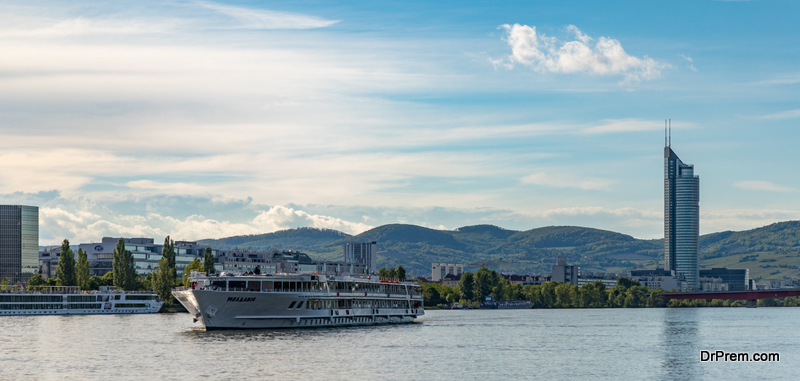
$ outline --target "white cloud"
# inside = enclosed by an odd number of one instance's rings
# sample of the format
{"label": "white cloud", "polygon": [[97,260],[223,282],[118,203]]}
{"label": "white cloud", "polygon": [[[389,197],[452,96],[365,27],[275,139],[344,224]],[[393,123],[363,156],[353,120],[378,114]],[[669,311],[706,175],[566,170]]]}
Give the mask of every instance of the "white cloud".
{"label": "white cloud", "polygon": [[787,187],[781,186],[770,182],[764,181],[738,181],[733,184],[738,188],[750,190],[768,191],[777,192],[785,192],[794,191],[794,189]]}
{"label": "white cloud", "polygon": [[661,70],[669,66],[647,57],[639,58],[627,54],[618,40],[600,36],[593,44],[594,39],[582,33],[577,27],[570,25],[566,29],[574,35],[574,40],[564,42],[537,32],[536,27],[517,24],[512,25],[506,24],[499,27],[507,32],[506,40],[513,51],[506,59],[493,61],[495,64],[511,68],[518,64],[529,67],[538,72],[565,73],[585,72],[596,75],[623,75],[627,83],[658,78],[661,74]]}
{"label": "white cloud", "polygon": [[339,22],[338,20],[327,20],[312,16],[293,13],[262,10],[225,5],[204,1],[195,2],[202,7],[213,10],[220,13],[238,20],[241,24],[236,27],[246,29],[307,29],[328,27]]}
{"label": "white cloud", "polygon": [[[239,235],[267,233],[296,227],[310,227],[332,229],[355,235],[374,227],[363,222],[353,222],[343,219],[325,215],[308,213],[302,210],[284,206],[275,206],[260,210],[253,210],[247,203],[231,202],[221,205],[222,213],[217,212],[217,218],[196,214],[192,214],[185,216],[173,215],[173,211],[163,205],[157,205],[159,196],[149,196],[137,200],[129,198],[121,203],[117,201],[97,199],[59,199],[58,206],[40,206],[40,244],[44,245],[55,244],[66,238],[74,243],[85,242],[97,242],[103,237],[146,237],[158,239],[168,235],[177,240],[195,240],[207,238],[219,238]],[[256,213],[254,217],[241,217],[243,209]],[[195,204],[198,212],[206,208],[210,199],[204,199],[205,208]],[[173,198],[173,202],[181,202],[180,198]],[[183,205],[182,209],[192,209]]]}
{"label": "white cloud", "polygon": [[571,176],[559,175],[555,175],[539,172],[541,173],[535,173],[522,178],[522,183],[559,188],[574,188],[586,190],[611,190],[610,187],[614,182],[609,180],[593,178],[579,178]]}

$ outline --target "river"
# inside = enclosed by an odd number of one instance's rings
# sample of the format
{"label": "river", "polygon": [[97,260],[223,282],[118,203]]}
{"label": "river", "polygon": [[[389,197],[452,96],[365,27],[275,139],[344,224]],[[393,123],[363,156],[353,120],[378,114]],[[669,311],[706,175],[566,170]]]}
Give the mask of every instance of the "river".
{"label": "river", "polygon": [[[0,318],[0,379],[82,379],[170,379],[387,380],[632,379],[796,379],[800,355],[799,308],[694,308],[690,309],[592,309],[429,311],[416,324],[367,327],[244,331],[204,331],[185,314],[94,316],[24,316]],[[701,350],[733,352],[779,352],[780,362],[700,362]]]}

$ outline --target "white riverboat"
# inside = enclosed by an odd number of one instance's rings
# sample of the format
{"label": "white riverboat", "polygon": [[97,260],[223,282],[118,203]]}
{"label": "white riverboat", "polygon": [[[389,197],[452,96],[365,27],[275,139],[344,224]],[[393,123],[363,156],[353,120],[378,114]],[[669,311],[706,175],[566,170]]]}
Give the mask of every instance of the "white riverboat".
{"label": "white riverboat", "polygon": [[148,292],[105,290],[100,291],[90,290],[82,290],[78,287],[56,286],[45,286],[30,290],[24,290],[7,286],[0,288],[0,316],[27,315],[75,315],[98,314],[137,314],[158,313],[163,303],[157,297],[156,293]]}
{"label": "white riverboat", "polygon": [[190,313],[196,321],[200,321],[207,330],[347,326],[413,322],[416,317],[424,314],[422,290],[417,283],[379,280],[374,276],[331,276],[299,273],[255,275],[224,273],[217,275],[208,275],[192,272],[191,277],[192,288],[180,288],[173,290],[173,295]]}

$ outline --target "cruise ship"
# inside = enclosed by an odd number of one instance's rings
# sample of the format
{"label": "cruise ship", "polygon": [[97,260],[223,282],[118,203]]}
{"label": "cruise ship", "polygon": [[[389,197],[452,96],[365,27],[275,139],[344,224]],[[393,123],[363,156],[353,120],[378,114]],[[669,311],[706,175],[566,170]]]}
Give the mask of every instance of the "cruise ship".
{"label": "cruise ship", "polygon": [[395,323],[411,323],[419,316],[424,314],[422,290],[417,283],[380,280],[373,276],[335,276],[295,273],[257,275],[226,272],[216,275],[209,275],[193,272],[191,276],[191,288],[176,288],[172,294],[193,316],[195,322],[200,321],[207,330],[318,327],[368,325]]}
{"label": "cruise ship", "polygon": [[24,290],[8,287],[0,288],[0,316],[27,315],[75,315],[98,314],[143,314],[159,312],[163,302],[158,299],[156,294],[151,292],[123,291],[110,290],[96,291],[82,290],[78,287],[58,286],[46,286],[31,290]]}

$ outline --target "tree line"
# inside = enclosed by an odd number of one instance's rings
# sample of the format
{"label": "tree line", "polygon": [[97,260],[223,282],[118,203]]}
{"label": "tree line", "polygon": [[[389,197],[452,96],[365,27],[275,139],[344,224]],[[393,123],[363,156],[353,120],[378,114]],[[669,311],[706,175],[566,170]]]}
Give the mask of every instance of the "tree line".
{"label": "tree line", "polygon": [[113,252],[112,263],[112,271],[102,276],[90,275],[90,269],[87,253],[79,248],[77,261],[67,238],[62,242],[60,255],[57,270],[57,277],[46,280],[39,274],[32,276],[28,281],[28,286],[77,286],[84,290],[98,290],[100,286],[114,286],[121,290],[146,290],[151,289],[169,304],[173,301],[172,288],[181,285],[190,286],[188,277],[192,271],[202,271],[210,274],[214,274],[214,257],[210,247],[206,247],[202,263],[197,257],[185,267],[182,278],[178,278],[176,264],[176,253],[173,240],[166,236],[162,250],[162,256],[158,263],[158,267],[143,278],[136,271],[132,252],[126,249],[124,239],[120,238]]}
{"label": "tree line", "polygon": [[[746,301],[732,300],[663,300],[657,295],[666,291],[662,289],[652,289],[642,286],[638,281],[623,277],[619,278],[614,287],[607,288],[600,280],[580,286],[559,282],[548,282],[541,285],[513,285],[495,271],[482,268],[473,274],[469,272],[463,273],[458,286],[450,287],[437,283],[422,283],[425,306],[450,305],[457,302],[463,305],[476,307],[487,296],[492,296],[497,300],[528,300],[534,302],[534,308],[618,308],[655,307],[735,307],[744,305]],[[793,307],[800,306],[800,297],[787,297],[782,300],[775,298],[758,300],[758,307],[779,306]]]}
{"label": "tree line", "polygon": [[474,273],[468,272],[463,273],[458,286],[450,287],[435,283],[426,283],[422,285],[425,305],[430,306],[458,303],[463,305],[474,306],[483,301],[486,296],[491,296],[498,300],[528,300],[534,302],[535,308],[597,308],[620,307],[660,307],[667,306],[667,302],[656,296],[665,290],[654,290],[641,286],[639,282],[625,277],[618,279],[615,286],[607,289],[600,280],[580,286],[558,282],[548,282],[538,286],[528,285],[514,285],[497,272],[483,267]]}
{"label": "tree line", "polygon": [[401,265],[396,268],[392,267],[388,269],[385,266],[378,270],[378,275],[380,280],[397,281],[406,281],[406,270]]}

